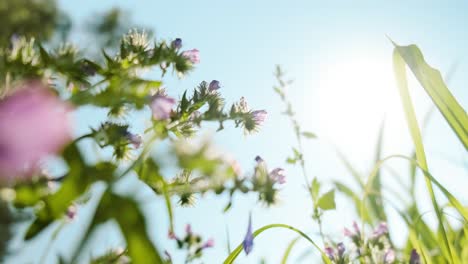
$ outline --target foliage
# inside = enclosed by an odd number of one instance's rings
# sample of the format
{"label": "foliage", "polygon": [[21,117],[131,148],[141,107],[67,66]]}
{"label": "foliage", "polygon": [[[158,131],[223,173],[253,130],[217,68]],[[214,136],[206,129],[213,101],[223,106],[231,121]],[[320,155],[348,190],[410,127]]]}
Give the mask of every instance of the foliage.
{"label": "foliage", "polygon": [[[200,134],[207,123],[215,123],[220,132],[228,121],[247,135],[258,132],[267,115],[266,111],[250,108],[245,98],[229,104],[224,99],[219,80],[203,81],[173,98],[174,91],[164,86],[169,72],[180,78],[194,70],[199,60],[199,50],[182,50],[182,38],[169,41],[153,38],[148,30],[129,29],[125,12],[115,8],[86,25],[99,42],[95,54],[65,41],[58,44],[55,36],[64,41],[72,27],[70,20],[59,11],[53,0],[0,2],[0,17],[5,18],[0,33],[0,106],[10,111],[0,112],[0,201],[0,260],[7,255],[14,225],[31,213],[24,236],[26,242],[44,235],[44,230],[59,226],[51,237],[52,242],[64,225],[73,225],[78,208],[94,199],[98,203],[92,212],[83,236],[68,258],[60,257],[60,263],[73,263],[85,259],[91,263],[172,263],[171,253],[160,251],[147,229],[147,220],[141,209],[142,203],[135,194],[123,194],[115,187],[132,176],[154,195],[150,198],[163,200],[167,211],[157,213],[159,218],[165,217],[169,220],[168,240],[172,240],[179,250],[186,251],[186,263],[201,259],[205,250],[214,246],[214,241],[194,232],[188,224],[184,236],[175,235],[176,217],[173,206],[194,206],[196,198],[208,193],[228,198],[224,212],[233,206],[236,193],[254,193],[262,205],[271,206],[276,203],[279,187],[285,180],[284,169],[272,168],[259,155],[250,173],[242,174],[236,161],[218,150],[209,139],[201,139]],[[468,140],[468,118],[465,111],[448,89],[439,72],[426,63],[421,52],[415,45],[401,46],[395,44],[393,57],[395,74],[414,148],[414,156],[396,155],[382,157],[384,124],[379,131],[373,168],[367,175],[358,171],[338,149],[337,154],[356,183],[356,188],[334,181],[331,186],[308,174],[304,152],[304,140],[321,140],[316,134],[302,129],[288,95],[289,82],[280,67],[276,67],[275,76],[278,83],[274,88],[285,108],[284,114],[290,121],[297,142],[284,162],[292,166],[298,165],[302,172],[312,211],[311,219],[318,232],[317,239],[294,227],[284,224],[269,224],[254,231],[250,217],[245,239],[225,258],[224,263],[233,263],[243,249],[248,255],[254,247],[254,239],[264,231],[280,228],[290,230],[300,235],[287,246],[281,263],[286,263],[300,238],[306,239],[324,263],[419,263],[468,263],[468,208],[444,187],[437,175],[433,175],[427,162],[421,132],[410,95],[406,77],[407,65],[466,149]],[[66,168],[62,175],[53,175],[42,169],[48,165],[46,161],[30,159],[20,164],[17,174],[3,168],[6,158],[14,156],[18,141],[24,138],[44,141],[52,133],[35,134],[34,127],[18,127],[20,133],[11,138],[5,137],[11,113],[24,106],[16,103],[19,92],[29,89],[46,89],[47,96],[33,97],[26,108],[33,108],[34,99],[52,97],[71,113],[85,106],[107,111],[107,118],[84,134],[73,138],[63,131],[66,142],[53,144],[43,155],[62,161]],[[402,209],[393,203],[402,193],[386,197],[380,174],[389,159],[401,159],[408,162],[410,185],[401,187],[411,199]],[[345,241],[341,241],[323,232],[323,215],[337,207],[336,195],[342,195],[351,201],[359,218],[350,229],[344,228]],[[124,247],[112,249],[103,255],[87,259],[86,245],[92,240],[92,235],[107,222],[115,223],[125,242]],[[420,212],[415,192],[417,170],[423,175],[437,220],[437,229],[433,229]],[[398,249],[389,233],[386,213],[390,207],[397,212],[408,228],[405,246]],[[145,115],[147,124],[143,135],[133,133],[133,124],[125,117],[133,113]],[[95,146],[99,154],[112,152],[112,158],[99,157],[90,160],[82,146],[83,140]],[[458,226],[449,220],[444,210],[450,207],[462,224]],[[49,130],[54,128],[45,115],[40,115]],[[153,155],[155,147],[165,155]]]}

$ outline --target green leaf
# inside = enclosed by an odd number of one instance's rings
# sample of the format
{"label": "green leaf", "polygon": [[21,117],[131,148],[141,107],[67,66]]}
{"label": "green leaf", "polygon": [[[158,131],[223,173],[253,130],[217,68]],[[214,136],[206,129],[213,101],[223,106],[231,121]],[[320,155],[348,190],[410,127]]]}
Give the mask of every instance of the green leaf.
{"label": "green leaf", "polygon": [[314,201],[316,201],[318,197],[318,195],[320,191],[320,182],[316,179],[318,178],[314,178],[312,181],[311,186],[311,194]]}
{"label": "green leaf", "polygon": [[[304,233],[298,229],[288,225],[282,224],[270,224],[258,229],[253,233],[253,237],[255,238],[263,232],[270,229],[275,228],[282,228],[294,231],[304,238],[312,244],[314,248],[320,252],[323,260],[326,264],[331,264],[331,262],[320,247],[308,236]],[[241,252],[243,248],[243,246],[241,242],[234,250],[225,260],[222,264],[232,264]]]}
{"label": "green leaf", "polygon": [[[408,64],[413,71],[420,82],[427,90],[431,82],[438,87],[430,86],[430,89],[440,90],[440,86],[443,85],[442,79],[437,71],[429,67],[424,61],[422,55],[416,46],[400,47],[395,44],[395,48],[393,58],[395,75],[407,122],[413,142],[415,146],[416,158],[421,167],[427,176],[428,168],[424,148],[420,131],[408,88],[404,58],[400,55],[403,53],[406,58]],[[453,249],[449,242],[444,226],[443,217],[434,193],[431,181],[426,177],[426,183],[431,199],[435,211],[438,219],[439,231],[442,235],[444,243],[440,246],[448,262],[456,263]],[[453,116],[448,119],[446,118],[449,123],[456,121]],[[434,98],[432,92],[428,92],[430,96]],[[444,99],[448,99],[447,94]],[[437,100],[442,99],[437,97]],[[465,135],[468,136],[465,131]],[[459,124],[455,122],[454,124]]]}
{"label": "green leaf", "polygon": [[466,149],[468,151],[468,117],[465,110],[461,106],[456,99],[451,93],[447,87],[439,71],[428,65],[424,59],[424,57],[420,50],[416,45],[402,46],[393,43],[395,46],[395,53],[394,57],[397,56],[406,63],[420,83],[444,117]]}
{"label": "green leaf", "polygon": [[301,237],[297,237],[291,241],[288,245],[283,255],[281,262],[281,264],[286,264],[292,250],[292,249],[297,242],[298,242]]}
{"label": "green leaf", "polygon": [[106,191],[103,196],[97,208],[93,219],[88,229],[84,238],[78,247],[78,249],[73,255],[71,263],[76,263],[84,246],[88,243],[92,233],[102,223],[106,222],[111,219],[115,220],[119,226],[125,240],[128,251],[128,255],[131,259],[133,263],[148,263],[163,264],[164,262],[158,252],[151,240],[146,229],[146,221],[141,211],[138,206],[138,202],[128,197],[121,196],[117,194]]}
{"label": "green leaf", "polygon": [[304,136],[306,138],[312,139],[317,138],[316,134],[312,133],[313,132],[304,131],[303,133],[302,131],[302,136]]}
{"label": "green leaf", "polygon": [[331,190],[320,197],[317,203],[317,206],[324,210],[332,210],[336,208],[335,199],[334,200],[335,194],[334,190]]}

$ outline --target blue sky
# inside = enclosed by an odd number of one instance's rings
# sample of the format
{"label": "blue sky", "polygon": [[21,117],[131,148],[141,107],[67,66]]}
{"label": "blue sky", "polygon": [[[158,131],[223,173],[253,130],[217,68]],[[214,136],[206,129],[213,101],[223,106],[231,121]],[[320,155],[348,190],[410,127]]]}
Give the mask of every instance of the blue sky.
{"label": "blue sky", "polygon": [[[207,0],[195,1],[93,1],[89,0],[73,1],[60,0],[61,7],[78,23],[88,21],[91,16],[116,5],[129,12],[134,22],[154,30],[156,37],[166,39],[183,38],[185,48],[198,48],[201,53],[201,63],[193,73],[181,80],[169,78],[166,83],[170,94],[176,96],[186,89],[191,89],[202,80],[220,79],[222,86],[221,92],[230,104],[244,95],[253,108],[266,109],[269,113],[269,118],[259,134],[246,136],[240,130],[230,127],[212,137],[219,147],[237,158],[246,172],[252,167],[254,157],[259,154],[272,166],[282,166],[287,170],[288,180],[282,191],[280,204],[269,210],[256,203],[256,197],[238,195],[231,211],[223,215],[222,209],[227,201],[226,197],[216,198],[212,195],[200,198],[195,208],[176,208],[176,228],[182,233],[185,223],[191,223],[195,231],[216,239],[216,248],[207,252],[203,263],[220,263],[226,256],[226,230],[228,228],[232,245],[237,245],[244,237],[249,211],[253,214],[254,228],[271,223],[284,223],[293,225],[313,234],[318,228],[311,221],[310,203],[307,199],[302,176],[297,168],[285,165],[284,159],[290,154],[294,139],[287,119],[280,114],[283,108],[271,87],[276,83],[272,74],[275,64],[280,64],[294,81],[289,93],[301,124],[306,129],[317,133],[321,139],[305,143],[305,154],[310,174],[327,183],[335,179],[351,183],[351,178],[334,154],[332,146],[337,145],[361,171],[366,172],[370,169],[378,127],[385,115],[387,121],[385,135],[384,154],[409,153],[411,144],[402,115],[392,77],[392,46],[386,36],[401,44],[417,44],[422,50],[429,64],[447,73],[456,62],[459,67],[448,85],[465,110],[468,104],[467,76],[468,34],[466,30],[468,3],[461,1],[323,1],[268,1],[264,0],[222,1]],[[436,176],[466,204],[468,199],[462,187],[466,185],[466,153],[437,112],[430,123],[425,135],[430,164]],[[254,252],[246,258],[243,253],[236,263],[257,263],[262,256],[271,263],[278,262],[288,242],[296,236],[287,232],[278,230],[264,235],[255,241]],[[168,223],[161,200],[145,204],[146,213],[150,219],[150,229],[159,248],[174,252],[175,263],[182,262],[173,245],[166,239]],[[355,215],[347,202],[338,197],[338,212],[330,212],[324,217],[325,230],[340,240],[342,227],[350,225]],[[95,238],[91,248],[94,255],[108,248],[121,245],[122,240],[107,225]],[[64,230],[52,252],[64,252],[80,231]],[[415,99],[419,116],[428,110],[431,102],[413,80]],[[96,124],[104,115],[85,110],[78,115],[81,119],[78,129],[83,132],[90,124]],[[296,257],[309,247],[304,241],[293,251],[292,264]],[[42,250],[44,243],[37,240],[28,250],[35,254]],[[399,220],[393,217],[395,224],[389,228],[398,239]],[[75,225],[86,223],[87,210],[83,210]],[[405,175],[406,164],[395,162],[394,167]],[[396,188],[395,181],[389,175],[384,181],[391,188]],[[140,115],[134,126],[137,131],[142,121]],[[92,45],[92,41],[77,38],[85,45]],[[22,255],[19,260],[31,260],[30,255]],[[428,199],[421,190],[422,199]]]}

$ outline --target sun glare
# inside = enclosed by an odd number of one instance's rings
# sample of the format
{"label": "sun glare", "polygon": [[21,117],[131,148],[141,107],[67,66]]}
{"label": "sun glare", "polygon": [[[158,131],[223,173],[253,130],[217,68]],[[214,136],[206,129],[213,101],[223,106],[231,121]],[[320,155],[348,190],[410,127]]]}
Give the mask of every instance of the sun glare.
{"label": "sun glare", "polygon": [[343,61],[334,61],[322,66],[319,83],[319,125],[320,135],[335,145],[345,150],[352,150],[352,155],[357,154],[366,157],[374,151],[375,140],[377,139],[378,130],[384,118],[386,119],[393,118],[401,113],[401,105],[394,80],[391,61],[378,58],[364,58],[357,56]]}

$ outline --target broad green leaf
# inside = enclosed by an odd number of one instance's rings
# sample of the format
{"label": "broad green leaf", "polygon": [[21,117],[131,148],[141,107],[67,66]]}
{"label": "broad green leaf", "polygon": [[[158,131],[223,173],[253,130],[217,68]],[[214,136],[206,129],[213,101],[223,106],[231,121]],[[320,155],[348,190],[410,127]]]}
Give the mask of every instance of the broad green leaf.
{"label": "broad green leaf", "polygon": [[335,201],[335,194],[334,190],[331,190],[320,197],[317,203],[317,206],[324,210],[331,210],[336,208]]}
{"label": "broad green leaf", "polygon": [[451,93],[447,87],[439,71],[428,65],[424,59],[423,55],[416,45],[400,46],[394,43],[395,47],[395,53],[394,57],[398,55],[408,66],[444,117],[466,149],[468,151],[468,117],[465,110],[461,106],[456,99]]}
{"label": "broad green leaf", "polygon": [[[405,62],[400,54],[403,51],[408,51],[405,49],[399,50],[398,46],[395,47],[393,58],[395,75],[407,122],[413,142],[415,146],[416,158],[424,172],[428,171],[428,167],[420,131],[410,95],[408,88],[405,65]],[[431,181],[427,178],[425,178],[427,187],[431,198],[432,203],[438,219],[438,223],[439,231],[442,235],[444,243],[440,246],[448,262],[449,261],[456,264],[453,250],[449,242],[443,223],[444,223],[442,215],[434,193]],[[430,74],[430,72],[420,73],[416,72],[414,73],[420,75],[420,78],[424,79],[422,74]],[[413,68],[415,67],[414,62],[412,62]],[[412,49],[416,48],[419,51],[414,45]],[[422,55],[420,55],[420,59],[422,59]],[[406,59],[413,58],[410,57]]]}
{"label": "broad green leaf", "polygon": [[163,264],[164,262],[148,235],[145,219],[135,200],[106,191],[102,197],[100,202],[95,212],[94,217],[78,247],[72,258],[71,263],[76,263],[84,246],[88,243],[92,233],[98,228],[100,224],[104,223],[112,219],[116,221],[119,226],[126,243],[128,254],[133,263],[148,263]]}

